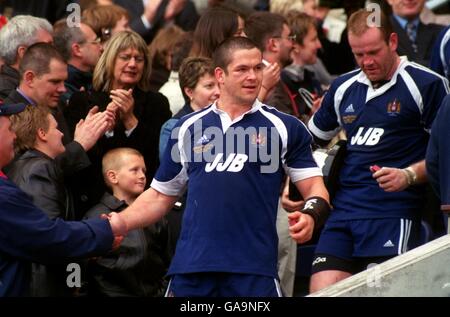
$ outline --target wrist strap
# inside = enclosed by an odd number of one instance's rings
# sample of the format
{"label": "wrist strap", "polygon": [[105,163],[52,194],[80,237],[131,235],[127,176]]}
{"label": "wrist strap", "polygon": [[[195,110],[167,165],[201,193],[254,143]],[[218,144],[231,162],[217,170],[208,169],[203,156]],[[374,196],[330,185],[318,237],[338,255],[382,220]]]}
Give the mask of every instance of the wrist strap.
{"label": "wrist strap", "polygon": [[412,167],[408,167],[401,170],[405,173],[405,174],[407,177],[407,181],[409,186],[413,185],[417,183],[417,175],[413,168]]}
{"label": "wrist strap", "polygon": [[314,219],[315,225],[315,230],[321,228],[324,224],[328,217],[330,212],[330,207],[327,201],[321,197],[316,196],[306,199],[304,207],[301,211],[302,213],[310,215]]}

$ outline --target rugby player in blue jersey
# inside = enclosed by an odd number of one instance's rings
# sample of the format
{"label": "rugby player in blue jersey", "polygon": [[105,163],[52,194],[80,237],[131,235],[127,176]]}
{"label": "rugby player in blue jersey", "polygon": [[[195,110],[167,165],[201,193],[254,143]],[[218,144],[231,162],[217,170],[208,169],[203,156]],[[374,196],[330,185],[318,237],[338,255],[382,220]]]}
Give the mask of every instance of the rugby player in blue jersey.
{"label": "rugby player in blue jersey", "polygon": [[241,37],[235,37],[224,41],[214,53],[215,75],[220,87],[220,98],[211,106],[182,118],[175,127],[159,169],[149,188],[126,210],[119,214],[126,220],[129,230],[155,222],[167,212],[187,187],[188,195],[181,233],[168,274],[171,278],[166,296],[281,296],[277,273],[277,244],[276,219],[278,198],[285,174],[289,175],[305,199],[305,209],[292,214],[290,231],[293,238],[300,242],[310,240],[314,227],[322,225],[329,212],[328,195],[319,169],[312,156],[311,147],[312,138],[303,124],[296,118],[263,104],[256,99],[261,86],[263,66],[262,53],[251,40]]}
{"label": "rugby player in blue jersey", "polygon": [[339,186],[331,204],[334,208],[323,230],[316,249],[310,291],[314,292],[367,268],[370,263],[379,263],[400,254],[417,245],[420,231],[420,214],[423,207],[423,185],[426,181],[425,164],[424,158],[431,125],[442,100],[449,91],[447,80],[423,66],[411,62],[397,54],[398,36],[393,32],[388,19],[380,12],[377,20],[373,12],[362,10],[353,13],[348,22],[348,40],[360,69],[343,75],[334,81],[324,98],[320,108],[309,122],[308,127],[316,139],[325,143],[331,140],[338,131],[344,130],[348,139],[346,156],[339,177]]}

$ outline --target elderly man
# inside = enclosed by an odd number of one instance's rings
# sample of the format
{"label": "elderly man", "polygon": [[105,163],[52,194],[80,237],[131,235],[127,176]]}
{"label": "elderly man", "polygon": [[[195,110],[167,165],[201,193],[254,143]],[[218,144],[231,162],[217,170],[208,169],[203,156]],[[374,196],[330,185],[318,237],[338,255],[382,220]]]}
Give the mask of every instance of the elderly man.
{"label": "elderly man", "polygon": [[24,55],[27,48],[33,44],[42,42],[50,44],[53,40],[52,34],[54,30],[47,20],[27,15],[18,15],[11,19],[0,31],[0,56],[4,62],[0,71],[0,100],[4,100],[12,90],[14,90],[19,84],[19,65]]}

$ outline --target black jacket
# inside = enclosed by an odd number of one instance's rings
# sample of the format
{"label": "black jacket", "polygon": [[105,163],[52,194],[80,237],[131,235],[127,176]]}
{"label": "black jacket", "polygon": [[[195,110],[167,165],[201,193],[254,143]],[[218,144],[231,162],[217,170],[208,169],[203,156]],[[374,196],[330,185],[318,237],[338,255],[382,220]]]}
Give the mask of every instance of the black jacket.
{"label": "black jacket", "polygon": [[410,61],[413,61],[428,67],[432,52],[434,44],[440,32],[444,27],[440,25],[434,24],[424,24],[420,21],[417,30],[417,36],[416,40],[417,44],[417,54],[413,49],[410,41],[405,31],[394,17],[392,15],[390,18],[393,28],[394,32],[398,33],[398,46],[397,51],[400,56],[406,55]]}
{"label": "black jacket", "polygon": [[[86,153],[80,144],[73,140],[73,131],[69,130],[68,126],[63,114],[62,106],[61,104],[56,108],[50,110],[58,124],[58,128],[64,135],[63,140],[66,150],[63,154],[59,155],[56,160],[66,176],[69,176],[77,172],[90,165],[89,159]],[[23,103],[28,104],[29,102],[15,89],[10,92],[4,103]]]}
{"label": "black jacket", "polygon": [[[77,142],[73,140],[73,131],[70,130],[63,114],[63,107],[60,103],[56,109],[50,109],[57,122],[59,130],[64,133],[63,142],[67,150],[56,158],[56,162],[63,172],[74,199],[74,204],[76,212],[77,212],[76,219],[81,219],[85,212],[92,204],[85,206],[86,199],[78,189],[78,186],[83,186],[83,184],[79,184],[79,176],[81,172],[89,167],[91,163],[87,154],[83,147]],[[14,89],[9,95],[5,102],[18,103],[28,103],[28,101],[19,93]],[[85,178],[83,182],[87,182]]]}
{"label": "black jacket", "polygon": [[[163,0],[158,8],[153,26],[149,29],[145,27],[141,19],[141,17],[144,12],[143,0],[114,0],[114,3],[126,9],[129,13],[131,18],[130,27],[144,38],[148,44],[151,42],[157,33],[165,24],[164,17],[164,13],[168,3],[168,0]],[[191,31],[195,29],[199,17],[194,4],[188,0],[184,8],[175,18],[175,24],[186,31]]]}
{"label": "black jacket", "polygon": [[1,66],[0,73],[0,100],[5,100],[11,92],[12,91],[16,89],[17,86],[18,88],[20,78],[19,73],[17,70],[8,65],[5,64]]}
{"label": "black jacket", "polygon": [[[33,203],[47,214],[48,217],[53,220],[60,218],[64,220],[74,220],[75,218],[71,197],[65,186],[62,172],[55,161],[43,153],[37,150],[29,150],[24,153],[10,165],[7,174],[10,179],[27,194],[32,197]],[[64,263],[58,264],[45,265],[33,263],[30,289],[32,297],[57,296],[73,296],[74,289],[68,288],[66,282],[67,275],[66,268],[68,263]]]}
{"label": "black jacket", "polygon": [[[128,138],[125,134],[125,128],[119,121],[114,130],[114,137],[103,136],[97,143],[88,153],[92,165],[87,170],[83,171],[84,175],[78,175],[81,182],[77,187],[81,192],[76,194],[86,197],[86,205],[92,206],[99,201],[102,195],[106,190],[103,180],[103,176],[101,170],[101,163],[103,155],[109,150],[120,147],[130,147],[138,150],[144,157],[147,170],[146,176],[148,184],[153,177],[159,165],[159,158],[158,154],[159,148],[159,135],[162,124],[170,118],[171,114],[168,101],[166,97],[159,93],[151,92],[143,92],[138,88],[134,88],[133,95],[135,103],[134,108],[134,113],[139,123]],[[104,111],[111,100],[107,92],[78,92],[73,94],[69,102],[69,106],[65,110],[65,114],[70,130],[73,131],[77,123],[80,119],[85,117],[89,110],[95,105],[99,106],[100,111]]]}
{"label": "black jacket", "polygon": [[42,0],[38,1],[22,0],[2,0],[0,3],[0,12],[3,12],[6,7],[12,8],[12,14],[13,16],[25,14],[45,18],[52,24],[69,13],[67,10],[69,3],[76,2],[71,0]]}
{"label": "black jacket", "polygon": [[[122,242],[119,248],[102,257],[90,261],[88,265],[88,283],[89,295],[96,296],[103,296],[122,297],[129,296],[152,297],[163,296],[166,286],[166,282],[164,278],[170,261],[168,253],[168,235],[165,221],[162,221],[143,229],[136,229],[129,232]],[[97,218],[102,214],[114,211],[119,212],[126,208],[127,204],[106,192],[99,203],[86,213],[86,218]]]}
{"label": "black jacket", "polygon": [[92,89],[92,80],[93,74],[89,72],[84,72],[78,69],[72,65],[68,64],[67,71],[68,69],[68,77],[64,84],[67,91],[63,94],[61,98],[63,105],[67,105],[73,93],[79,92],[82,87],[87,91]]}
{"label": "black jacket", "polygon": [[44,211],[51,219],[60,218],[67,220],[74,220],[74,212],[71,198],[65,186],[63,173],[55,161],[42,152],[33,149],[27,151],[18,157],[8,168],[7,174],[12,180],[16,184],[25,192],[33,197],[33,203]]}

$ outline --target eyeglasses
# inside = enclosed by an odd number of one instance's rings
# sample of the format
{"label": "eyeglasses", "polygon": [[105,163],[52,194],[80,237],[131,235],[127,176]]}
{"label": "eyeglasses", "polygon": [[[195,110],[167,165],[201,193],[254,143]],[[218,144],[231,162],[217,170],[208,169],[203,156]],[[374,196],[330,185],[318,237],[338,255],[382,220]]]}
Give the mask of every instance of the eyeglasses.
{"label": "eyeglasses", "polygon": [[101,39],[100,37],[96,37],[95,39],[91,41],[87,41],[85,40],[81,42],[79,42],[80,45],[88,43],[86,44],[97,44],[97,45],[101,44]]}
{"label": "eyeglasses", "polygon": [[296,34],[292,35],[288,35],[287,37],[277,36],[272,37],[274,38],[279,38],[286,39],[292,41],[296,41]]}
{"label": "eyeglasses", "polygon": [[86,43],[93,44],[101,44],[102,40],[100,37],[96,37],[95,39],[91,41],[87,41]]}
{"label": "eyeglasses", "polygon": [[133,56],[124,54],[120,54],[119,53],[118,58],[124,62],[129,62],[133,57],[135,61],[137,63],[143,63],[145,61],[145,57],[141,56]]}

